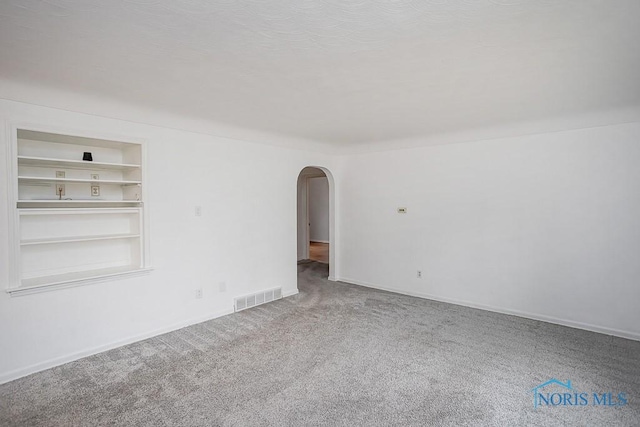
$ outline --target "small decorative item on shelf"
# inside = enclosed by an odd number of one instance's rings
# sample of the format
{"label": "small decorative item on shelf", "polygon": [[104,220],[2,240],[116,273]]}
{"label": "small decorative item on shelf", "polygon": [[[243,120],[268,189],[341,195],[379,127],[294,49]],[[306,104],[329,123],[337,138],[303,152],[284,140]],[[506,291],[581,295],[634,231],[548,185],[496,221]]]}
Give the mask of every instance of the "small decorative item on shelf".
{"label": "small decorative item on shelf", "polygon": [[83,155],[83,161],[93,161],[92,154],[91,152],[84,152]]}

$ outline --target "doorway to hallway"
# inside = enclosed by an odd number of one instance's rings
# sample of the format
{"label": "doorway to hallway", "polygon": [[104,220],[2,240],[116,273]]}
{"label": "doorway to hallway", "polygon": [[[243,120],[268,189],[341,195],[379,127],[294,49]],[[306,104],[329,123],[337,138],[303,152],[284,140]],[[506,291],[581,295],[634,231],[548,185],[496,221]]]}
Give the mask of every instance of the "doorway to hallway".
{"label": "doorway to hallway", "polygon": [[329,264],[329,270],[332,271],[332,257],[334,248],[332,247],[333,231],[333,178],[328,170],[318,167],[304,167],[298,177],[297,213],[298,231],[298,263],[310,260]]}

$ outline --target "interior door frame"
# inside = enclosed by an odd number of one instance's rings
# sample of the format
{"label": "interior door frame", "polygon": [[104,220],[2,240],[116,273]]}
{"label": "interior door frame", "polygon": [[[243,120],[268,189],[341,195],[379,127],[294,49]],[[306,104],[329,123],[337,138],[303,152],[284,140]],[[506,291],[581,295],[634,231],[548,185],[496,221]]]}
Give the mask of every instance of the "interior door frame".
{"label": "interior door frame", "polygon": [[[305,226],[297,229],[303,233],[303,239],[306,243],[302,251],[300,260],[309,260],[310,237],[309,204],[309,179],[315,177],[319,177],[323,176],[327,178],[329,186],[329,275],[328,280],[335,281],[337,280],[336,272],[338,271],[337,264],[336,225],[336,206],[335,183],[333,175],[329,169],[321,166],[310,165],[306,168],[312,168],[317,169],[324,174],[304,174],[304,168],[300,170],[297,179],[297,190],[299,197],[303,197],[303,203],[298,204],[298,200],[296,207],[301,206],[304,211]],[[296,245],[300,242],[297,237]],[[297,222],[300,218],[297,216]]]}
{"label": "interior door frame", "polygon": [[305,226],[303,227],[304,233],[304,239],[303,260],[310,260],[310,218],[309,183],[309,179],[312,177],[306,176],[303,181],[303,192],[302,190],[304,200]]}

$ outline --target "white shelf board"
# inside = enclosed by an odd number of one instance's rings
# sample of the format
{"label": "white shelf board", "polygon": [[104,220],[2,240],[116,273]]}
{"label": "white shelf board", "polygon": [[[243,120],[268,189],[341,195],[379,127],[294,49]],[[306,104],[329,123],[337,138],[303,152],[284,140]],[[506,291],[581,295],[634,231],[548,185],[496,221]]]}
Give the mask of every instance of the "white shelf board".
{"label": "white shelf board", "polygon": [[28,130],[23,127],[18,127],[17,132],[18,140],[24,140],[39,141],[47,143],[53,143],[69,145],[78,145],[82,146],[108,148],[121,150],[136,145],[140,145],[140,141],[117,141],[109,139],[96,138],[92,136],[82,136],[65,134],[49,132],[45,130],[37,130],[32,127]]}
{"label": "white shelf board", "polygon": [[84,208],[82,207],[69,207],[65,208],[53,207],[49,207],[37,209],[32,208],[18,209],[19,216],[45,215],[81,215],[124,214],[140,214],[140,206],[116,207],[112,207],[96,206]]}
{"label": "white shelf board", "polygon": [[18,165],[24,166],[47,167],[61,167],[77,169],[100,170],[113,170],[136,169],[141,167],[140,165],[134,164],[106,163],[108,162],[91,162],[79,160],[71,160],[51,158],[27,156],[18,156]]}
{"label": "white shelf board", "polygon": [[29,182],[40,183],[44,182],[59,183],[80,183],[103,184],[128,185],[141,185],[141,181],[108,180],[98,179],[95,180],[89,179],[57,178],[51,177],[18,176],[19,182]]}
{"label": "white shelf board", "polygon": [[124,266],[82,271],[63,274],[22,279],[20,287],[7,289],[7,292],[13,295],[26,294],[64,287],[77,285],[85,282],[98,281],[120,276],[139,274],[151,271],[150,267],[143,268],[129,265],[130,266]]}
{"label": "white shelf board", "polygon": [[113,235],[104,235],[84,236],[62,237],[53,238],[33,239],[23,240],[20,242],[21,246],[25,246],[49,244],[68,243],[82,242],[106,240],[127,239],[139,238],[140,234],[115,234]]}
{"label": "white shelf board", "polygon": [[71,200],[61,200],[57,199],[47,200],[39,200],[36,199],[32,200],[18,200],[17,205],[18,208],[23,208],[44,206],[49,207],[75,206],[80,207],[93,205],[94,207],[101,206],[112,206],[116,207],[120,206],[125,207],[142,206],[142,202],[134,200],[85,200],[81,199]]}

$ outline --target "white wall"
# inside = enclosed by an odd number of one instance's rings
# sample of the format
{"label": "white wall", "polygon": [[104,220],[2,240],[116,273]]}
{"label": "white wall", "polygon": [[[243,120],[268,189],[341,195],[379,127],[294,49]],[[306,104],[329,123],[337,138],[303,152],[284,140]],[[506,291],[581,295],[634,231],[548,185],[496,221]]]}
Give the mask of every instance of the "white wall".
{"label": "white wall", "polygon": [[[148,174],[151,252],[154,271],[145,276],[16,297],[0,292],[0,342],[0,382],[125,342],[230,312],[234,296],[281,285],[285,296],[297,292],[296,261],[296,183],[300,169],[309,164],[329,166],[330,157],[313,152],[272,146],[88,115],[4,100],[0,100],[0,230],[0,288],[6,288],[8,279],[8,221],[6,161],[8,138],[7,124],[14,121],[39,124],[83,132],[96,132],[146,139],[148,143]],[[204,289],[204,299],[195,299],[195,288]],[[202,205],[202,217],[195,217],[195,205]],[[225,281],[227,292],[219,292],[219,283]]]}
{"label": "white wall", "polygon": [[[8,277],[8,247],[6,175],[7,122],[16,121],[147,139],[151,251],[155,271],[145,276],[13,298],[0,291],[0,382],[88,354],[231,311],[233,297],[272,286],[282,286],[286,295],[296,292],[296,183],[301,169],[309,165],[328,166],[335,180],[335,260],[332,273],[345,280],[433,298],[511,312],[640,339],[640,289],[637,285],[640,274],[640,124],[636,123],[530,136],[367,154],[331,156],[305,150],[251,143],[247,141],[71,112],[0,99],[0,286],[6,288]],[[204,299],[195,300],[195,288],[204,288]],[[202,206],[202,217],[194,217],[194,206]],[[409,208],[405,216],[395,213],[398,206]],[[218,291],[221,281],[226,282],[227,292]],[[145,112],[145,119],[155,123],[154,115]],[[423,279],[416,279],[417,269],[423,270]]]}
{"label": "white wall", "polygon": [[309,210],[310,230],[310,241],[328,243],[329,241],[329,186],[327,177],[319,177],[315,178],[309,178],[308,183]]}
{"label": "white wall", "polygon": [[[349,156],[342,171],[339,216],[341,228],[339,276],[342,280],[426,297],[519,314],[640,339],[640,135],[640,122],[556,133]],[[408,214],[397,214],[397,207],[408,207]],[[417,270],[423,270],[422,280],[417,278]]]}
{"label": "white wall", "polygon": [[297,182],[297,260],[300,261],[308,258],[309,254],[308,230],[307,213],[308,206],[307,199],[308,188],[306,178],[300,176]]}

